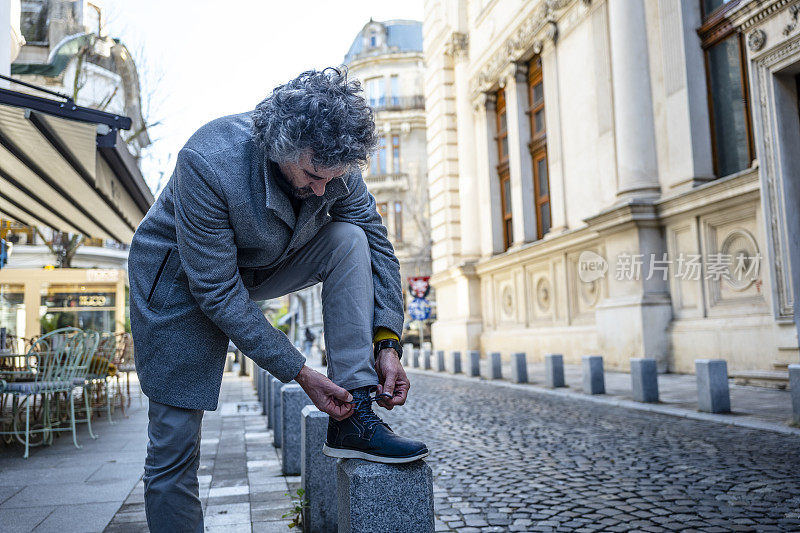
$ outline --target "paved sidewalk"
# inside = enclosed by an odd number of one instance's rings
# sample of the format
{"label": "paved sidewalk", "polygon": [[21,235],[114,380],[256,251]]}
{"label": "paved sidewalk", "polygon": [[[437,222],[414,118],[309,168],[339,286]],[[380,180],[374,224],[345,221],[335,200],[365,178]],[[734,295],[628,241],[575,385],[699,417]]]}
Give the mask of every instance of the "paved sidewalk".
{"label": "paved sidewalk", "polygon": [[[247,377],[238,377],[237,372],[224,373],[218,411],[205,413],[202,427],[201,460],[199,473],[200,495],[204,511],[205,532],[226,533],[258,533],[287,532],[289,520],[281,517],[290,509],[291,503],[288,493],[294,493],[300,484],[299,477],[282,477],[279,458],[272,444],[272,431],[266,429],[265,417],[261,416],[251,379]],[[105,531],[124,533],[147,532],[143,483],[138,481]]]}
{"label": "paved sidewalk", "polygon": [[[469,378],[464,374],[453,376],[465,379],[486,381],[497,385],[528,388],[561,397],[566,396],[606,404],[671,415],[718,422],[743,427],[800,435],[800,429],[791,426],[792,414],[791,395],[789,391],[750,386],[736,385],[731,378],[729,384],[732,413],[723,415],[698,412],[696,381],[695,375],[677,374],[658,374],[660,402],[653,404],[634,402],[632,397],[630,373],[605,371],[606,395],[585,395],[582,390],[582,365],[565,365],[565,380],[568,387],[559,389],[548,389],[544,387],[544,363],[528,363],[529,384],[519,385],[511,384],[507,380],[511,374],[510,363],[503,362],[503,380],[488,381],[484,378]],[[489,361],[481,359],[481,376],[487,376]],[[466,358],[466,353],[462,353],[462,369],[468,369],[469,362]],[[438,373],[432,370],[406,368],[410,371],[422,373]],[[446,356],[448,374],[450,367],[449,352]],[[435,366],[435,351],[432,359]]]}
{"label": "paved sidewalk", "polygon": [[[116,424],[110,425],[104,413],[93,420],[93,429],[98,438],[91,439],[84,423],[78,426],[78,442],[83,446],[80,450],[73,446],[71,432],[60,432],[52,446],[32,448],[29,459],[23,459],[23,447],[16,445],[0,445],[0,530],[4,533],[37,531],[65,533],[74,532],[100,532],[104,529],[138,481],[142,473],[146,446],[147,402],[145,397],[141,404],[135,392],[125,419],[118,408],[112,417]],[[138,390],[138,385],[132,383],[132,390]]]}

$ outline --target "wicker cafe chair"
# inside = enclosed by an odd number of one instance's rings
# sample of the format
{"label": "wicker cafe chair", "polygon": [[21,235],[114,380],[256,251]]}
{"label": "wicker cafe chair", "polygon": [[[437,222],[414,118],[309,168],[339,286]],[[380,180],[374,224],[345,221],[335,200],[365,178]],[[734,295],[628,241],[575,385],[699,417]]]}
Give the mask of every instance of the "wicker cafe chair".
{"label": "wicker cafe chair", "polygon": [[[24,359],[24,363],[16,370],[4,371],[3,396],[11,396],[10,419],[1,434],[11,434],[25,446],[24,458],[28,458],[30,447],[52,443],[52,432],[56,430],[60,422],[57,406],[57,394],[64,394],[70,401],[71,409],[74,413],[73,396],[73,380],[77,362],[84,352],[84,333],[76,328],[62,328],[41,336],[33,342]],[[74,443],[78,447],[74,417],[71,417],[71,427]]]}

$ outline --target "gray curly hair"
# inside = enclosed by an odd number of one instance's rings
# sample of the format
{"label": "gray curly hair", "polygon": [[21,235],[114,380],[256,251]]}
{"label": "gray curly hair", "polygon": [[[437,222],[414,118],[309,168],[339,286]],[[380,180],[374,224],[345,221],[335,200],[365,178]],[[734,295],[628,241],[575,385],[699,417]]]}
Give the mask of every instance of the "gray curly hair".
{"label": "gray curly hair", "polygon": [[289,82],[275,88],[269,96],[259,103],[252,114],[254,136],[266,157],[279,163],[296,162],[309,150],[312,163],[318,168],[339,168],[365,164],[377,143],[373,112],[362,95],[362,87],[358,80],[348,80],[346,70],[330,67],[320,71],[308,70]]}

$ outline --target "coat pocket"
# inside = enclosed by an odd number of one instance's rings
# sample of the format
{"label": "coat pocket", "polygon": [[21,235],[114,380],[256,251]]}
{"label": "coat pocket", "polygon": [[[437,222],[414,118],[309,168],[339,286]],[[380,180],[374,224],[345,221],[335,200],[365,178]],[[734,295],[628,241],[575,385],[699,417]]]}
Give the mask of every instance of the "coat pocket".
{"label": "coat pocket", "polygon": [[167,251],[162,261],[150,291],[147,302],[147,307],[152,310],[157,312],[161,310],[171,290],[180,261],[179,254],[177,248],[173,247]]}

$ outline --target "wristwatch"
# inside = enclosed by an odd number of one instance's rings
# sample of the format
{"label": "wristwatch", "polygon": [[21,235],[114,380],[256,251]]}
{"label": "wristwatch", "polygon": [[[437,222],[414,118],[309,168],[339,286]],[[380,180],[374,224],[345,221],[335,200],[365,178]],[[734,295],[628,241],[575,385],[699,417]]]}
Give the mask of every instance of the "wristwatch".
{"label": "wristwatch", "polygon": [[379,341],[374,344],[374,355],[376,362],[379,354],[381,350],[388,348],[392,348],[396,351],[399,360],[400,358],[401,360],[403,351],[402,346],[398,340],[392,339],[384,339]]}

